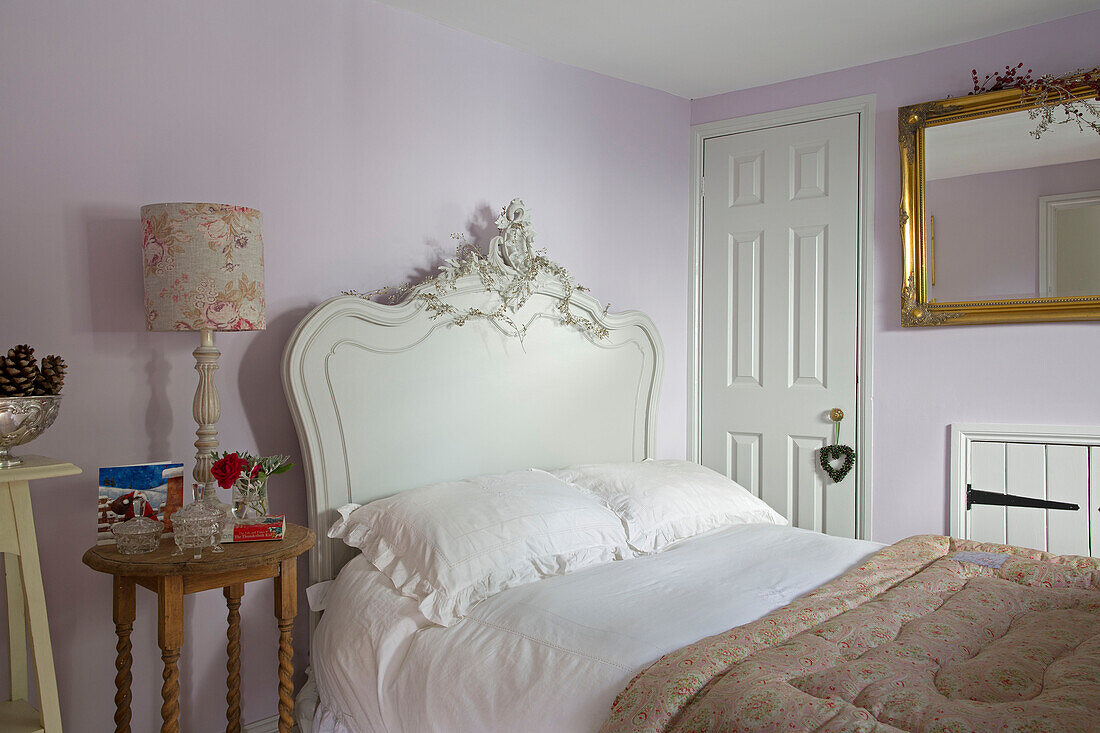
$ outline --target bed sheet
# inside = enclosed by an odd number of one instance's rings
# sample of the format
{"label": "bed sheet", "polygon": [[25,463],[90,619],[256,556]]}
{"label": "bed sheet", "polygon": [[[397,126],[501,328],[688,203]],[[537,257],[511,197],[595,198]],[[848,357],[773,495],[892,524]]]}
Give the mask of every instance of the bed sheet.
{"label": "bed sheet", "polygon": [[466,618],[448,629],[426,621],[413,600],[399,595],[388,580],[360,556],[348,563],[327,592],[325,612],[314,636],[312,664],[320,698],[314,724],[315,733],[396,733],[430,731],[596,731],[607,716],[614,698],[634,675],[667,653],[703,638],[754,620],[844,573],[883,545],[775,525],[737,525],[683,541],[660,553],[611,563],[509,589],[477,604]]}

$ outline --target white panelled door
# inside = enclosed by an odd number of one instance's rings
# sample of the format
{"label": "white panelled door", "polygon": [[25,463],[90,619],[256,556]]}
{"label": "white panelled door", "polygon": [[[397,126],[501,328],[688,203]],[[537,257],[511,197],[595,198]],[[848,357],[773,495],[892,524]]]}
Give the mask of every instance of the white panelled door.
{"label": "white panelled door", "polygon": [[700,446],[702,463],[735,479],[789,518],[793,525],[854,538],[857,525],[856,470],[835,485],[818,465],[818,449],[832,442],[831,408],[845,410],[840,442],[856,448],[858,311],[859,116],[849,115],[711,138],[704,141],[701,333]]}

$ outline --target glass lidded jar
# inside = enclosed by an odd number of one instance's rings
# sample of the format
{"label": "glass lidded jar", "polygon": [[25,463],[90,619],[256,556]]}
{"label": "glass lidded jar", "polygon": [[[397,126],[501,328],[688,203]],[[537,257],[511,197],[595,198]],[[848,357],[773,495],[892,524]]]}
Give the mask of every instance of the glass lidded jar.
{"label": "glass lidded jar", "polygon": [[118,551],[122,554],[131,555],[142,554],[152,552],[158,549],[164,528],[163,522],[144,516],[144,508],[145,500],[138,496],[134,502],[135,516],[127,521],[115,523],[110,527],[115,538]]}
{"label": "glass lidded jar", "polygon": [[201,501],[194,501],[172,515],[175,542],[177,549],[172,555],[183,555],[186,548],[194,551],[194,559],[200,559],[204,548],[211,547],[213,553],[224,552],[220,544],[222,528],[225,522],[224,514]]}

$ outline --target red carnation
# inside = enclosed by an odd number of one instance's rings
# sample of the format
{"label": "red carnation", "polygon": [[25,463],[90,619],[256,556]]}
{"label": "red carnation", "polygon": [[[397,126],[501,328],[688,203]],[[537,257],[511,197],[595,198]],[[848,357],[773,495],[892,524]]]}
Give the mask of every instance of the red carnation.
{"label": "red carnation", "polygon": [[234,452],[226,455],[214,463],[211,469],[211,473],[216,480],[219,486],[223,489],[227,489],[231,488],[241,474],[248,466],[247,462],[240,457],[238,453]]}

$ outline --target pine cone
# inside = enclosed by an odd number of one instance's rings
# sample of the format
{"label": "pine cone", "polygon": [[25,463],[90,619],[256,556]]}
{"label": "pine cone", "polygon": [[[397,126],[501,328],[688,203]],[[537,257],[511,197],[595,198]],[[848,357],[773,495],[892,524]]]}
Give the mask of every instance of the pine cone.
{"label": "pine cone", "polygon": [[55,395],[60,394],[63,385],[66,368],[66,364],[60,356],[54,355],[49,355],[41,359],[40,372],[35,380],[34,395]]}
{"label": "pine cone", "polygon": [[8,350],[0,365],[0,395],[12,397],[25,396],[30,396],[34,393],[35,383],[39,373],[34,356],[34,349],[26,345],[20,345]]}

